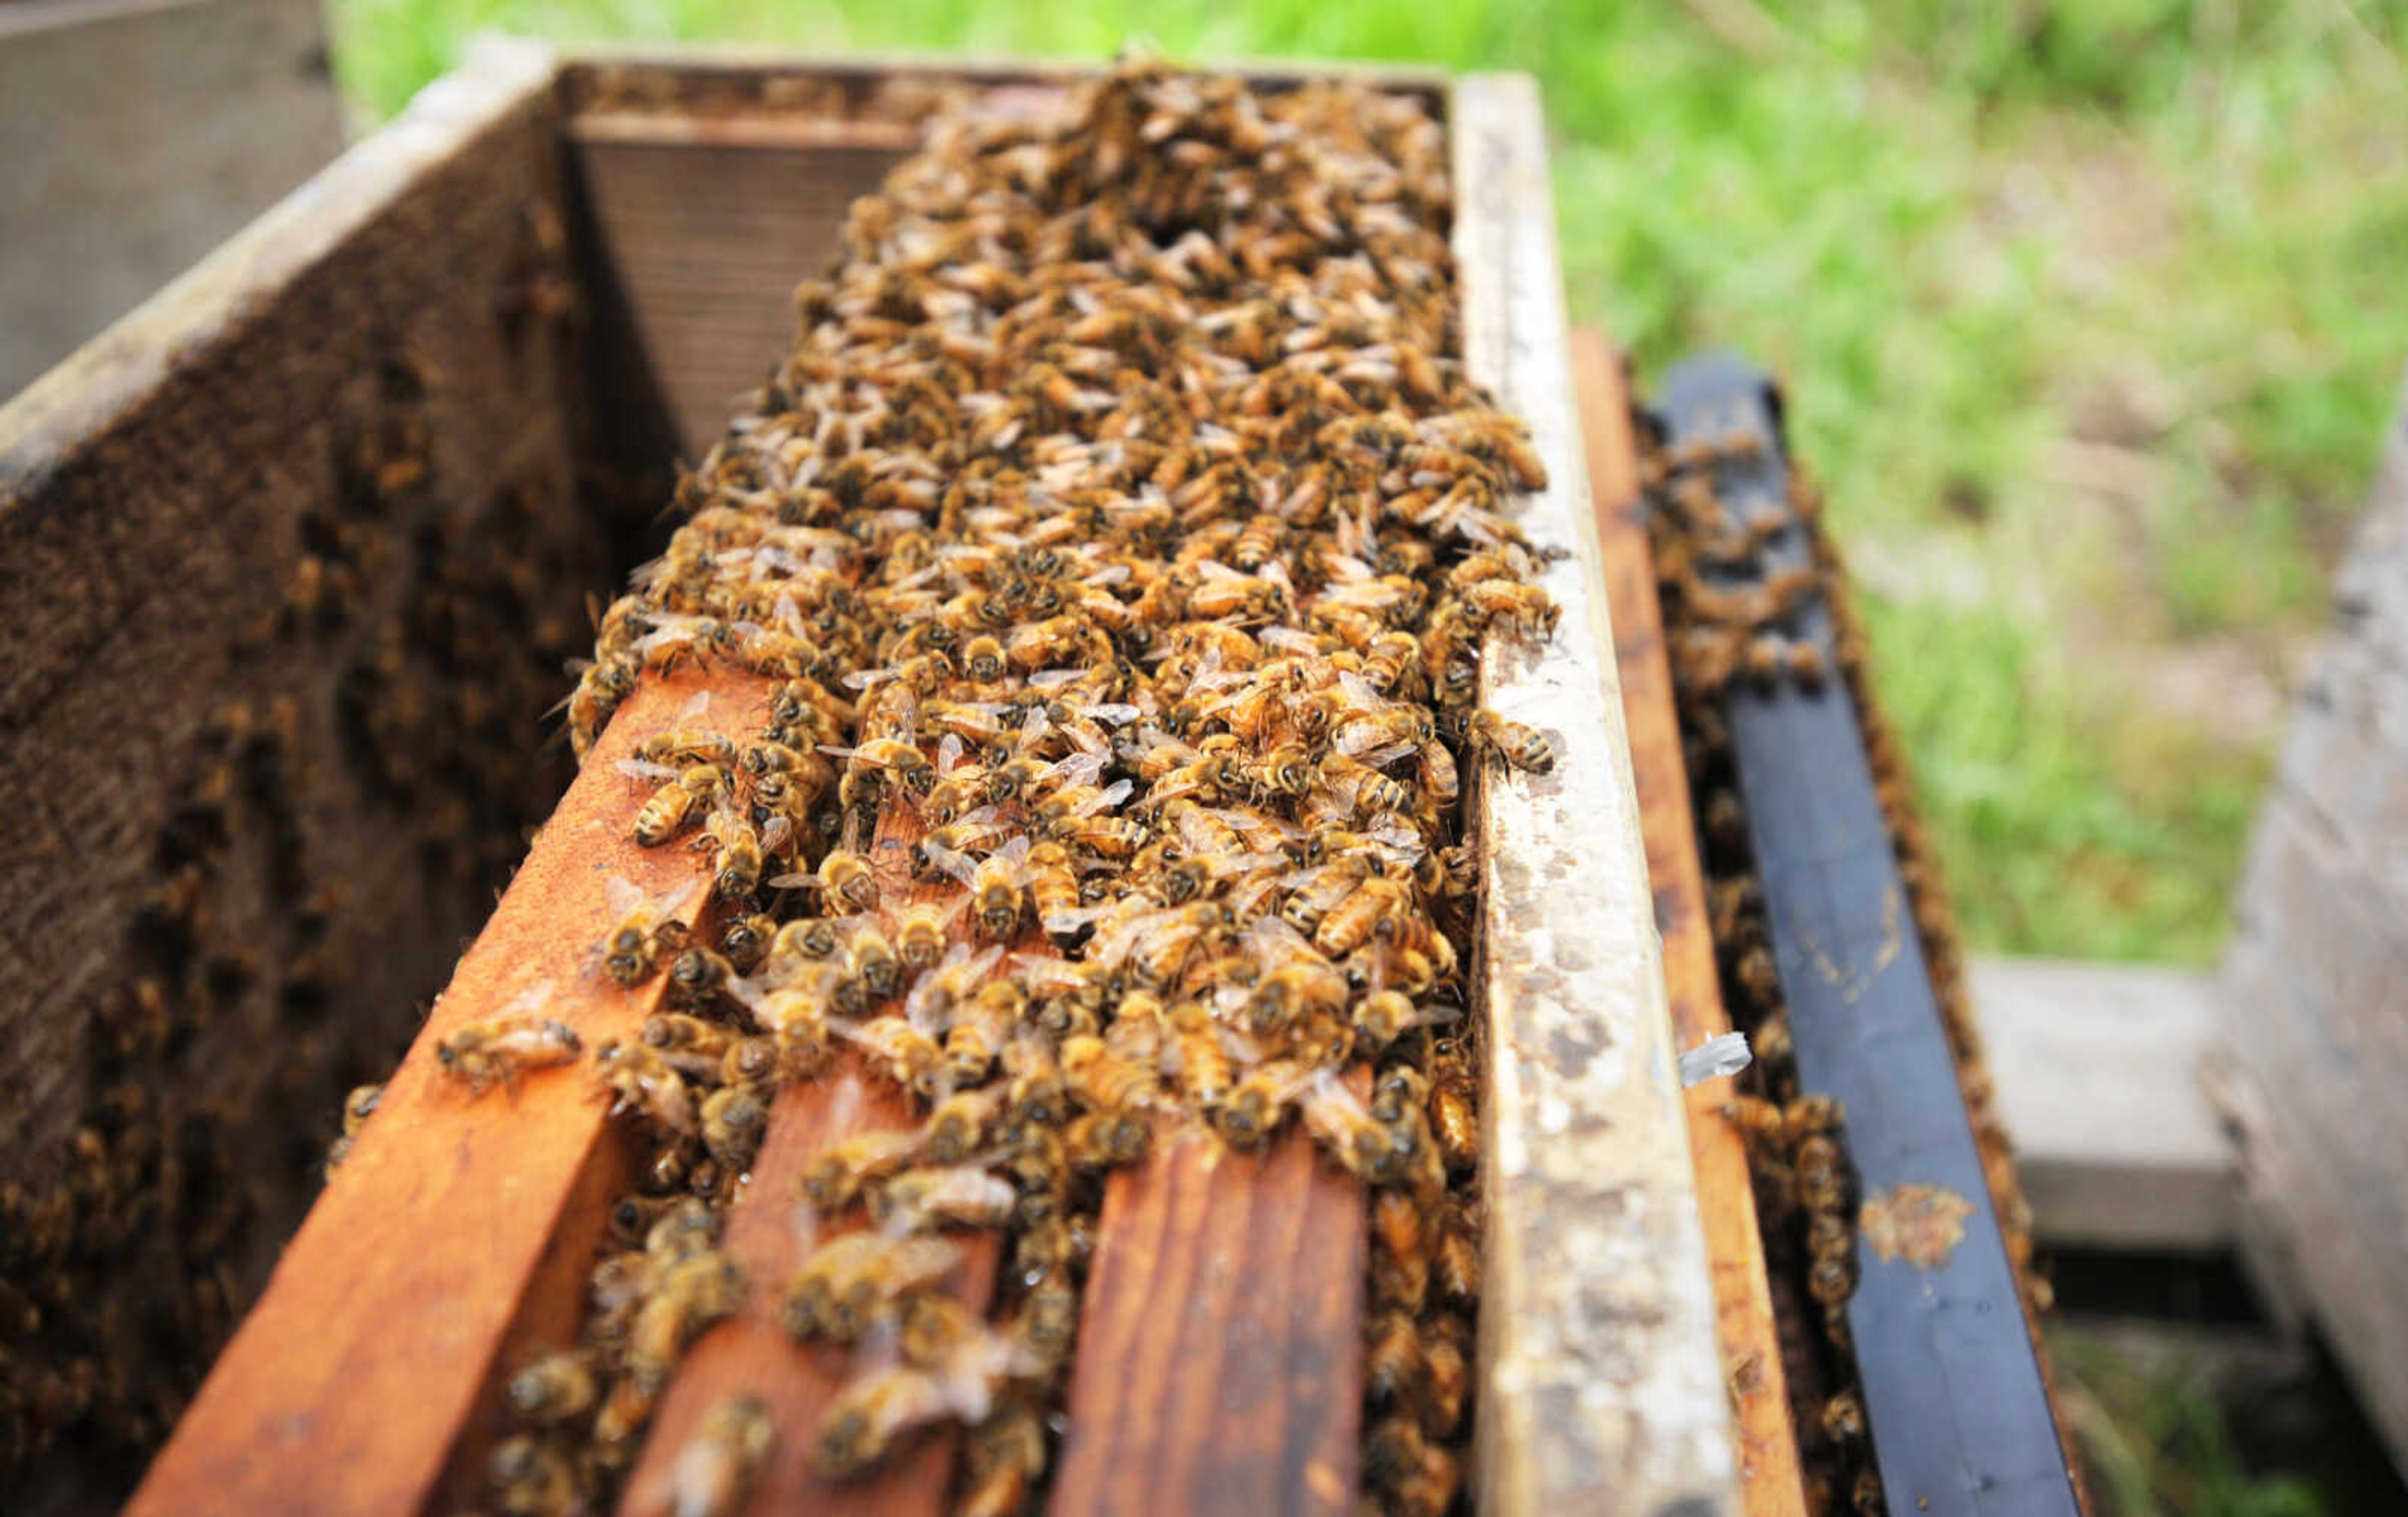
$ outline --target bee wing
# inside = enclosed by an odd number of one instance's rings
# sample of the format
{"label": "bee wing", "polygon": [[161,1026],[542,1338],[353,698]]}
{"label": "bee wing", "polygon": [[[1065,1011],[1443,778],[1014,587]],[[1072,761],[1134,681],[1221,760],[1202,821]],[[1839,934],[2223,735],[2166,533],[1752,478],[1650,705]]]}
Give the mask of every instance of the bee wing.
{"label": "bee wing", "polygon": [[1082,671],[1067,668],[1054,668],[1035,671],[1026,677],[1025,683],[1031,688],[1040,690],[1054,690],[1080,679]]}
{"label": "bee wing", "polygon": [[1093,796],[1085,799],[1076,808],[1075,814],[1082,818],[1116,809],[1135,791],[1133,781],[1125,778],[1099,791]]}
{"label": "bee wing", "polygon": [[1340,669],[1338,677],[1340,686],[1350,699],[1364,708],[1376,711],[1385,708],[1390,703],[1369,685],[1358,673],[1350,669]]}
{"label": "bee wing", "polygon": [[995,852],[995,856],[1016,866],[1025,859],[1031,848],[1030,838],[1025,834],[1017,834],[1006,841],[1004,845]]}
{"label": "bee wing", "polygon": [[806,872],[778,875],[766,881],[772,889],[824,889],[824,884],[815,875]]}
{"label": "bee wing", "polygon": [[623,876],[614,874],[606,880],[603,885],[606,908],[614,919],[623,918],[642,905],[645,900],[645,894],[641,888]]}
{"label": "bee wing", "polygon": [[1105,703],[1081,708],[1082,714],[1095,721],[1116,726],[1125,725],[1138,719],[1141,712],[1137,706],[1125,703]]}
{"label": "bee wing", "polygon": [[960,737],[955,733],[946,732],[939,739],[935,771],[941,777],[949,775],[963,758],[966,749]]}
{"label": "bee wing", "polygon": [[523,988],[505,1008],[505,1014],[514,1015],[533,1012],[551,997],[553,988],[553,981],[547,978],[533,982]]}
{"label": "bee wing", "polygon": [[829,744],[815,745],[820,752],[830,756],[848,760],[859,750],[850,747]]}
{"label": "bee wing", "polygon": [[1107,761],[1102,755],[1082,751],[1065,757],[1053,766],[1049,778],[1062,785],[1070,786],[1091,785],[1099,778]]}
{"label": "bee wing", "polygon": [[1356,754],[1362,762],[1373,767],[1383,767],[1417,751],[1417,745],[1410,741],[1401,741]]}
{"label": "bee wing", "polygon": [[1287,625],[1275,625],[1263,628],[1258,634],[1258,640],[1268,646],[1287,652],[1307,655],[1318,654],[1320,645],[1318,638],[1308,633]]}
{"label": "bee wing", "polygon": [[632,778],[674,781],[680,778],[682,772],[679,767],[636,759],[620,759],[613,766],[620,772]]}
{"label": "bee wing", "polygon": [[924,839],[921,845],[923,853],[929,863],[953,878],[966,887],[975,887],[976,864],[968,855],[939,843]]}
{"label": "bee wing", "polygon": [[702,690],[695,693],[680,709],[673,724],[681,725],[698,719],[708,711],[711,694],[709,690]]}
{"label": "bee wing", "polygon": [[772,853],[779,852],[794,829],[792,819],[784,814],[778,814],[770,817],[762,828],[760,839],[764,851]]}

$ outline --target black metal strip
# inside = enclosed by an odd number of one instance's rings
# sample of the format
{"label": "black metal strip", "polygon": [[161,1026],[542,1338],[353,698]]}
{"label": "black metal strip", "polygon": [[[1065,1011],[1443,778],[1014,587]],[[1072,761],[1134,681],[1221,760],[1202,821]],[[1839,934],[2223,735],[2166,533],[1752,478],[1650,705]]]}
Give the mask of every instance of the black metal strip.
{"label": "black metal strip", "polygon": [[[1733,755],[1752,836],[1802,1085],[1844,1103],[1844,1138],[1868,1200],[1897,1197],[1899,1185],[1932,1187],[1968,1203],[1962,1237],[1928,1266],[1881,1256],[1859,1229],[1860,1281],[1847,1308],[1878,1467],[1891,1513],[2004,1517],[2079,1510],[1991,1200],[1852,698],[1836,675],[1813,691],[1787,678],[1764,688],[1737,679],[1725,698]],[[1791,522],[1765,542],[1758,567],[1765,574],[1813,565],[1808,527],[1791,510],[1778,396],[1769,378],[1733,353],[1711,353],[1686,361],[1666,377],[1656,408],[1669,446],[1753,435],[1756,451],[1723,450],[1714,469],[1723,508],[1746,522],[1775,513]],[[1837,663],[1828,612],[1818,601],[1784,629]]]}

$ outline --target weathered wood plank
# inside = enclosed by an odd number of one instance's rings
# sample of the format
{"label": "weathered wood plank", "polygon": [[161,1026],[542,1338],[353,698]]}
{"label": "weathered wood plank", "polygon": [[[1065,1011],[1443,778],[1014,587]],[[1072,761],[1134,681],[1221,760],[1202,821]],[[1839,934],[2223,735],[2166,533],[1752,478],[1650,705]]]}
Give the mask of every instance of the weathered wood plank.
{"label": "weathered wood plank", "polygon": [[1054,1513],[1259,1514],[1351,1511],[1355,1505],[1361,1391],[1361,1322],[1367,1242],[1366,1198],[1359,1183],[1322,1159],[1304,1132],[1290,1130],[1264,1159],[1233,1153],[1210,1134],[1192,1128],[1168,1140],[1145,1166],[1111,1178],[1089,1275],[1059,1474],[1048,1510]]}
{"label": "weathered wood plank", "polygon": [[1484,660],[1484,696],[1499,713],[1557,734],[1563,757],[1550,775],[1492,775],[1482,791],[1483,938],[1477,972],[1489,1028],[1484,1123],[1487,1224],[1476,1464],[1483,1510],[1512,1513],[1592,1509],[1737,1510],[1733,1429],[1714,1334],[1714,1309],[1616,673],[1571,385],[1542,126],[1535,84],[1521,75],[1460,79],[1449,101],[1466,362],[1507,408],[1528,422],[1553,482],[1530,499],[1523,522],[1533,539],[1576,550],[1541,580],[1563,608],[1561,632],[1543,650],[1497,642]]}
{"label": "weathered wood plank", "polygon": [[[493,1380],[533,1343],[517,1327],[531,1310],[573,1329],[577,1294],[619,1183],[606,1112],[584,1068],[547,1071],[477,1100],[440,1070],[437,1047],[464,1023],[501,1014],[542,986],[546,1013],[572,1025],[590,1048],[609,1038],[632,1038],[661,990],[632,997],[591,970],[591,952],[615,923],[606,883],[622,876],[656,897],[706,878],[704,857],[685,849],[641,850],[630,831],[647,791],[614,769],[644,736],[671,723],[701,681],[692,677],[645,680],[616,716],[386,1087],[382,1100],[127,1510],[133,1513],[418,1510],[425,1507],[489,1410]],[[766,681],[714,680],[712,721],[736,731],[767,723]]]}
{"label": "weathered wood plank", "polygon": [[[1702,871],[1630,422],[1629,401],[1616,357],[1600,333],[1575,331],[1571,348],[1616,651],[1616,665],[1674,1032],[1680,1048],[1691,1048],[1732,1029],[1718,980]],[[1727,1114],[1731,1083],[1718,1079],[1686,1092],[1689,1137],[1715,1297],[1717,1334],[1737,1420],[1743,1509],[1754,1517],[1803,1514],[1804,1499],[1798,1449],[1743,1138]]]}
{"label": "weathered wood plank", "polygon": [[2302,692],[2236,899],[2236,930],[2217,981],[2220,1043],[2212,1066],[2219,1098],[2238,1127],[2243,1184],[2243,1256],[2282,1300],[2307,1304],[2358,1386],[2396,1462],[2408,1466],[2408,1286],[2397,1265],[2408,1214],[2408,1126],[2398,1096],[2408,1069],[2401,986],[2408,980],[2408,603],[2401,569],[2408,561],[2408,402],[2403,402],[2352,551],[2335,579],[2336,623]]}
{"label": "weathered wood plank", "polygon": [[2021,959],[1976,958],[1969,979],[2000,1113],[2015,1147],[2017,1176],[2033,1209],[2035,1231],[2044,1243],[2099,1248],[2214,1252],[2234,1243],[2240,1181],[2234,1148],[2199,1075],[2216,1026],[2214,980],[2206,973],[2148,966]]}
{"label": "weathered wood plank", "polygon": [[757,388],[794,334],[793,289],[836,250],[851,202],[874,189],[914,145],[888,129],[867,139],[854,133],[801,145],[724,123],[705,136],[691,124],[621,116],[571,119],[571,160],[581,196],[596,322],[597,375],[613,447],[640,464],[670,456],[696,462],[722,435],[743,396]]}
{"label": "weathered wood plank", "polygon": [[[536,822],[566,782],[566,752],[542,749],[542,715],[582,624],[581,592],[612,577],[610,536],[575,514],[574,417],[585,408],[568,324],[531,295],[569,286],[557,232],[561,196],[543,53],[488,54],[0,410],[0,641],[12,651],[0,682],[0,804],[24,822],[0,864],[0,956],[20,990],[0,1010],[0,1134],[28,1215],[70,1198],[70,1226],[0,1227],[34,1248],[18,1282],[50,1299],[40,1337],[0,1369],[14,1393],[33,1378],[96,1368],[99,1396],[54,1398],[58,1458],[88,1483],[76,1508],[119,1500],[259,1285],[307,1200],[345,1087],[389,1067]],[[484,761],[429,768],[473,749]]]}

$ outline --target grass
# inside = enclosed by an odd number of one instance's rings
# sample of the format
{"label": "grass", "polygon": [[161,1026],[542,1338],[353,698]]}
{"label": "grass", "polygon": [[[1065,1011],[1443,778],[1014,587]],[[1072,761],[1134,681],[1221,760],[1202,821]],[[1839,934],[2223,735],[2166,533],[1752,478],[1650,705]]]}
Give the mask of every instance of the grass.
{"label": "grass", "polygon": [[1181,55],[1339,55],[1532,70],[1547,92],[1570,303],[1634,350],[1643,379],[1698,343],[1738,344],[1787,378],[1800,449],[1823,475],[1874,627],[1881,690],[1913,746],[1928,811],[1971,942],[1991,950],[2196,962],[2213,955],[2288,686],[2322,617],[2323,584],[2371,472],[2408,337],[2392,275],[2408,250],[2408,111],[2402,111],[2402,8],[2339,0],[2279,7],[2175,0],[1845,3],[1757,10],[1750,0],[1634,4],[1239,0],[1193,8],[1111,0],[1022,8],[962,0],[332,0],[342,81],[368,117],[392,111],[481,27],[562,37],[733,37],[806,48],[959,49],[1102,55],[1140,38]]}

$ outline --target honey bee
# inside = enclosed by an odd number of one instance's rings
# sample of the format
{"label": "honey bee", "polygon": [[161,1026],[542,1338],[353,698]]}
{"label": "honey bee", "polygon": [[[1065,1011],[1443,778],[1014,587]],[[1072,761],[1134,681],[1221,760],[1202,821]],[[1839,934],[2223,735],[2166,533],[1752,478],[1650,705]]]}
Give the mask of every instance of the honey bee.
{"label": "honey bee", "polygon": [[957,1395],[936,1372],[899,1367],[873,1372],[849,1385],[831,1408],[812,1445],[812,1461],[822,1472],[837,1480],[854,1475],[879,1461],[906,1433],[953,1413]]}
{"label": "honey bee", "polygon": [[605,882],[606,902],[618,922],[601,944],[602,967],[617,983],[631,988],[654,974],[664,952],[680,950],[685,941],[686,926],[672,915],[695,891],[691,884],[683,885],[656,901],[648,900],[641,889],[615,875]]}
{"label": "honey bee", "polygon": [[722,928],[720,951],[740,973],[751,974],[768,954],[778,928],[775,919],[765,913],[735,916]]}
{"label": "honey bee", "polygon": [[875,738],[851,751],[848,760],[847,780],[870,770],[893,773],[914,795],[924,795],[938,781],[933,764],[915,743],[895,738]]}
{"label": "honey bee", "polygon": [[552,1517],[587,1510],[592,1495],[591,1483],[571,1453],[556,1440],[531,1434],[519,1434],[498,1443],[488,1460],[488,1486],[495,1510],[511,1517]]}
{"label": "honey bee", "polygon": [[664,1269],[658,1286],[638,1309],[630,1329],[626,1352],[626,1378],[638,1391],[657,1395],[684,1349],[704,1328],[734,1312],[742,1303],[746,1278],[733,1258],[708,1249]]}
{"label": "honey bee", "polygon": [[1380,1310],[1365,1325],[1364,1393],[1367,1403],[1378,1409],[1401,1404],[1417,1389],[1428,1371],[1420,1329],[1411,1313],[1392,1308]]}
{"label": "honey bee", "polygon": [[1467,715],[1466,729],[1469,740],[1484,752],[1494,753],[1512,767],[1543,774],[1553,769],[1556,754],[1553,740],[1543,733],[1520,723],[1512,722],[1484,708],[1475,708]]}
{"label": "honey bee", "polygon": [[947,1068],[956,1085],[968,1085],[985,1079],[1011,1031],[1018,1023],[1026,1005],[1025,995],[1010,980],[996,980],[982,987],[968,1007],[959,1010],[945,1034],[944,1051]]}
{"label": "honey bee", "polygon": [[978,863],[969,880],[973,912],[982,931],[991,939],[1007,942],[1018,935],[1023,890],[1022,860],[1025,857],[1025,849],[995,853]]}
{"label": "honey bee", "polygon": [[1315,1070],[1301,1085],[1298,1105],[1306,1127],[1341,1165],[1369,1183],[1383,1185],[1402,1177],[1405,1159],[1391,1130],[1372,1118],[1363,1100],[1326,1067]]}
{"label": "honey bee", "polygon": [[1049,840],[1036,844],[1028,852],[1022,868],[1037,920],[1047,933],[1065,939],[1076,933],[1083,923],[1078,883],[1068,851],[1060,842]]}
{"label": "honey bee", "polygon": [[931,1236],[891,1238],[873,1233],[850,1233],[821,1247],[803,1265],[781,1295],[777,1320],[798,1339],[824,1337],[844,1343],[856,1340],[905,1296],[938,1286],[961,1263],[961,1252],[953,1244]]}
{"label": "honey bee", "polygon": [[1541,640],[1553,635],[1560,616],[1560,607],[1539,586],[1504,580],[1487,580],[1463,587],[1463,600],[1475,625],[1483,628],[1500,623],[1518,635]]}
{"label": "honey bee", "polygon": [[1426,1115],[1448,1170],[1458,1175],[1476,1169],[1479,1158],[1479,1123],[1474,1097],[1469,1081],[1445,1077],[1432,1085]]}
{"label": "honey bee", "polygon": [[733,901],[748,901],[759,887],[766,863],[763,835],[744,816],[730,808],[713,812],[706,828],[706,836],[713,847],[713,889],[719,896]]}
{"label": "honey bee", "polygon": [[714,769],[723,774],[735,770],[739,757],[737,742],[723,733],[700,727],[676,726],[652,735],[638,745],[633,756],[638,762],[656,766],[675,766]]}
{"label": "honey bee", "polygon": [[1393,921],[1409,903],[1400,888],[1385,878],[1371,878],[1361,882],[1319,922],[1312,934],[1313,946],[1331,959],[1343,958],[1364,944],[1383,924]]}
{"label": "honey bee", "polygon": [[723,796],[728,789],[727,771],[712,766],[695,765],[679,771],[652,795],[638,810],[633,825],[634,837],[641,847],[660,847],[683,830],[702,810],[706,805]]}
{"label": "honey bee", "polygon": [[1030,1508],[1047,1464],[1044,1424],[1039,1410],[1025,1401],[1012,1401],[972,1430],[965,1453],[966,1471],[955,1510],[959,1517],[1013,1517]]}
{"label": "honey bee", "polygon": [[1299,955],[1265,975],[1246,1001],[1246,1010],[1252,1027],[1257,1034],[1273,1035],[1317,1012],[1343,1011],[1349,995],[1345,978],[1325,963],[1313,962],[1310,955]]}
{"label": "honey bee", "polygon": [[[924,902],[905,909],[895,940],[896,952],[905,968],[915,974],[936,967],[946,949],[950,923],[961,908]],[[892,988],[882,994],[894,994]]]}
{"label": "honey bee", "polygon": [[868,861],[858,853],[843,849],[830,850],[813,874],[780,877],[770,882],[780,888],[799,888],[818,890],[831,902],[838,902],[853,912],[867,912],[877,906],[878,893],[875,874]]}
{"label": "honey bee", "polygon": [[668,998],[673,1004],[685,1007],[705,1006],[727,990],[731,981],[739,978],[727,959],[710,949],[695,947],[684,950],[671,965],[668,975]]}
{"label": "honey bee", "polygon": [[997,1228],[1010,1219],[1018,1197],[1012,1184],[976,1164],[913,1168],[891,1177],[867,1193],[871,1215],[887,1232],[914,1231],[938,1224],[977,1228]]}
{"label": "honey bee", "polygon": [[834,1212],[851,1204],[869,1184],[900,1170],[913,1161],[920,1152],[921,1140],[917,1134],[903,1132],[868,1132],[842,1141],[822,1152],[803,1168],[797,1182],[799,1195],[821,1212]]}
{"label": "honey bee", "polygon": [[835,1023],[832,1030],[862,1049],[879,1073],[898,1085],[924,1097],[938,1098],[949,1093],[950,1076],[941,1047],[933,1038],[902,1017],[882,1016],[859,1023]]}
{"label": "honey bee", "polygon": [[937,1104],[918,1135],[920,1151],[932,1165],[946,1166],[963,1163],[983,1148],[1002,1113],[1006,1093],[1000,1086],[964,1091]]}
{"label": "honey bee", "polygon": [[767,1406],[757,1398],[744,1395],[715,1405],[690,1439],[679,1451],[668,1473],[668,1510],[677,1517],[731,1517],[742,1510],[758,1471],[767,1459],[776,1433]]}
{"label": "honey bee", "polygon": [[1127,1109],[1096,1109],[1082,1114],[1071,1123],[1064,1140],[1072,1166],[1083,1169],[1132,1165],[1142,1161],[1151,1145],[1151,1128],[1141,1117]]}
{"label": "honey bee", "polygon": [[963,649],[963,670],[969,680],[978,684],[990,684],[1002,679],[1010,667],[1002,643],[991,635],[982,635],[971,639]]}
{"label": "honey bee", "polygon": [[1215,1124],[1226,1141],[1241,1152],[1256,1149],[1268,1142],[1284,1122],[1300,1081],[1297,1066],[1282,1062],[1267,1062],[1247,1072],[1217,1109]]}
{"label": "honey bee", "polygon": [[760,1094],[747,1086],[732,1085],[718,1090],[703,1101],[700,1113],[703,1140],[711,1156],[731,1172],[740,1172],[748,1167],[768,1123],[768,1106]]}
{"label": "honey bee", "polygon": [[1044,1126],[1065,1120],[1068,1114],[1068,1087],[1052,1044],[1033,1034],[1021,1037],[1006,1047],[1002,1060],[1009,1079],[1008,1102],[1014,1121]]}
{"label": "honey bee", "polygon": [[535,1424],[565,1423],[590,1412],[599,1401],[601,1383],[591,1354],[580,1351],[562,1351],[544,1355],[523,1367],[509,1379],[505,1397],[514,1414]]}
{"label": "honey bee", "polygon": [[[584,1047],[576,1031],[563,1022],[531,1013],[512,1011],[497,1017],[466,1023],[450,1033],[437,1046],[437,1057],[444,1074],[467,1085],[472,1095],[480,1095],[498,1082],[514,1092],[518,1076],[524,1071],[566,1064],[577,1058]],[[548,981],[526,992],[514,1005],[523,1006],[541,1001],[550,994]]]}
{"label": "honey bee", "polygon": [[[845,970],[848,980],[857,980],[872,999],[883,1000],[894,996],[901,987],[903,965],[894,945],[876,927],[866,924],[856,927],[846,948]],[[839,992],[839,1006],[844,1002]]]}
{"label": "honey bee", "polygon": [[643,1045],[609,1042],[596,1049],[596,1065],[604,1084],[614,1095],[613,1112],[641,1111],[657,1125],[670,1132],[699,1136],[699,1119],[683,1080],[652,1049]]}

